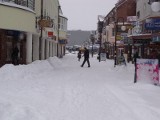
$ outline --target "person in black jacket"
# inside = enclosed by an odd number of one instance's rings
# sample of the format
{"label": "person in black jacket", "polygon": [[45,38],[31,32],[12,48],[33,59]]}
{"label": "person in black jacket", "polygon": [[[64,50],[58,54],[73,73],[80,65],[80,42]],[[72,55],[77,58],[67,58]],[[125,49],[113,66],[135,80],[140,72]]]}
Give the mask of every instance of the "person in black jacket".
{"label": "person in black jacket", "polygon": [[84,60],[81,66],[82,68],[87,60],[88,66],[89,68],[90,66],[89,55],[89,51],[85,46],[84,51]]}
{"label": "person in black jacket", "polygon": [[13,49],[12,54],[11,58],[12,56],[12,64],[17,65],[18,65],[18,58],[19,50],[17,46],[16,45]]}

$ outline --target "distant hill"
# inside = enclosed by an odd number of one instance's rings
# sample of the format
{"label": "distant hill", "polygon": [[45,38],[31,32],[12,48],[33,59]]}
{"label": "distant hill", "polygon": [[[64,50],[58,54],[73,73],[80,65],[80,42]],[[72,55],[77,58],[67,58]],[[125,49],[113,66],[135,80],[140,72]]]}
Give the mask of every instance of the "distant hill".
{"label": "distant hill", "polygon": [[90,36],[91,31],[87,31],[77,30],[72,30],[68,31],[69,36],[68,41],[67,47],[68,46],[79,45],[83,45],[84,41],[88,41]]}

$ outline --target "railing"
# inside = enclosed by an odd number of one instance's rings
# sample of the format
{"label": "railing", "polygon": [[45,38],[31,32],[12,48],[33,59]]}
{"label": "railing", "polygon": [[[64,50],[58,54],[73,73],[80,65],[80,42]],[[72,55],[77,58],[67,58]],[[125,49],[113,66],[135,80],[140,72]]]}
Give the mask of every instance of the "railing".
{"label": "railing", "polygon": [[0,2],[5,2],[12,3],[22,6],[27,7],[33,10],[35,9],[35,0],[0,0]]}

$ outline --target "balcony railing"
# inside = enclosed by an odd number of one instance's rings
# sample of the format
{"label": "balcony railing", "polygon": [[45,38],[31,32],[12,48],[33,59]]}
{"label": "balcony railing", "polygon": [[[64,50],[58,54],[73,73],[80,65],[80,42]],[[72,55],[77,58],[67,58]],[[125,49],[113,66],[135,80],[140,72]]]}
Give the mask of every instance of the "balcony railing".
{"label": "balcony railing", "polygon": [[0,2],[6,2],[16,4],[22,6],[27,7],[33,10],[35,9],[35,0],[0,0]]}

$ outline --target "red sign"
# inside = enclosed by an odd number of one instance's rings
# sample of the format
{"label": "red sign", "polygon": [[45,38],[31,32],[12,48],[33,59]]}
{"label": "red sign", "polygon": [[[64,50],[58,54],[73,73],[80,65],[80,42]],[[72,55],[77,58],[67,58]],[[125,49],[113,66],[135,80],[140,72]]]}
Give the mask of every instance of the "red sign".
{"label": "red sign", "polygon": [[53,37],[54,35],[55,34],[51,31],[48,31],[48,37]]}

